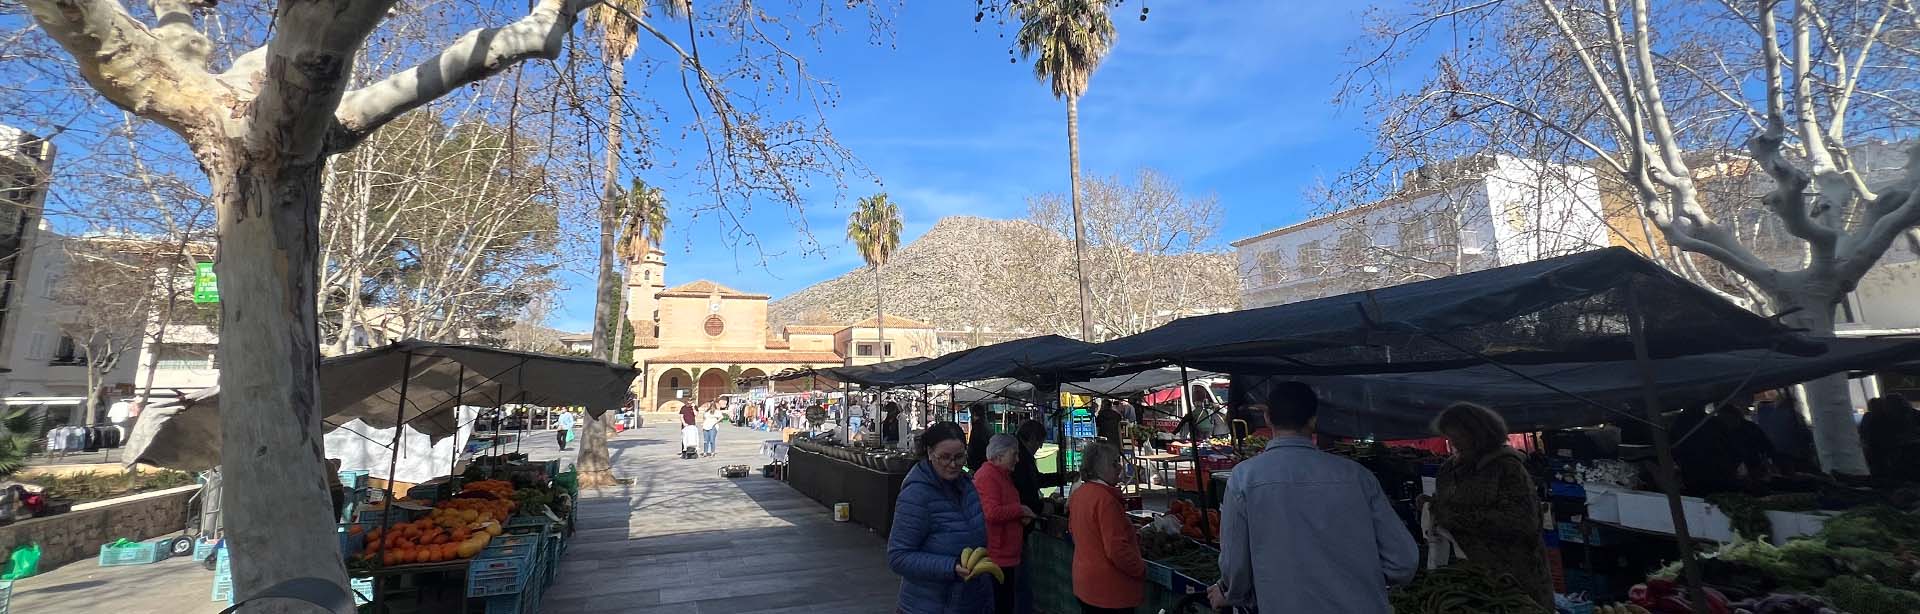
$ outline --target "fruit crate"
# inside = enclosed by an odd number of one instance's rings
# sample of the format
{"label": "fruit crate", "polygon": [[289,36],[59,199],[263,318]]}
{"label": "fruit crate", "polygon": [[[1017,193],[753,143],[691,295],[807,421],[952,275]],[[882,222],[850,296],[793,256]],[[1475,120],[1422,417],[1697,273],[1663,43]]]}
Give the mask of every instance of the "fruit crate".
{"label": "fruit crate", "polygon": [[228,554],[225,548],[221,548],[217,560],[210,600],[216,602],[225,602],[229,605],[233,605],[233,584],[231,567]]}
{"label": "fruit crate", "polygon": [[518,546],[494,547],[490,546],[472,559],[469,565],[467,597],[486,597],[521,591],[540,566],[539,548],[532,546]]}
{"label": "fruit crate", "polygon": [[510,517],[505,527],[505,533],[514,534],[520,534],[537,533],[543,536],[552,532],[554,523],[543,515],[523,515]]}
{"label": "fruit crate", "polygon": [[218,545],[218,541],[200,538],[195,540],[194,551],[192,555],[192,560],[196,562],[203,561],[215,551]]}
{"label": "fruit crate", "polygon": [[544,589],[536,585],[529,585],[525,591],[515,594],[507,594],[488,597],[485,602],[484,614],[533,614],[540,611],[540,605],[544,595]]}
{"label": "fruit crate", "polygon": [[544,536],[544,531],[539,533],[509,534],[504,534],[494,537],[488,544],[488,549],[521,547],[538,548]]}
{"label": "fruit crate", "polygon": [[376,524],[369,526],[365,523],[358,523],[363,531],[357,533],[349,530],[357,524],[349,523],[338,527],[336,532],[338,539],[339,551],[343,560],[356,555],[363,551],[365,547],[365,530],[379,526]]}
{"label": "fruit crate", "polygon": [[529,587],[529,572],[517,570],[501,570],[486,572],[470,571],[467,581],[467,597],[489,597],[518,594]]}
{"label": "fruit crate", "polygon": [[370,476],[370,470],[342,470],[337,473],[343,487],[348,490],[355,490],[367,487]]}
{"label": "fruit crate", "polygon": [[99,548],[98,563],[100,567],[143,565],[163,560],[169,556],[171,538],[139,542],[137,546],[115,547],[111,544],[104,544]]}

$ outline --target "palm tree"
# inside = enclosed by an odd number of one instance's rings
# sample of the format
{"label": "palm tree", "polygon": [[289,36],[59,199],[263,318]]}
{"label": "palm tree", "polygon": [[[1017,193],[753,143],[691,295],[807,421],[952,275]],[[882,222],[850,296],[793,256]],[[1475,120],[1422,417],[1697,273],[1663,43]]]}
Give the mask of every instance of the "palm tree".
{"label": "palm tree", "polygon": [[587,29],[600,35],[602,59],[607,64],[609,93],[603,185],[600,206],[600,252],[598,266],[598,287],[593,334],[596,354],[608,360],[613,360],[618,339],[609,324],[621,316],[613,312],[620,299],[615,271],[616,233],[620,226],[620,206],[619,157],[622,149],[624,117],[625,62],[636,52],[641,24],[638,20],[647,18],[656,10],[670,17],[685,17],[689,7],[685,0],[610,0],[590,6],[584,17]]}
{"label": "palm tree", "polygon": [[[644,180],[633,178],[629,187],[622,195],[619,216],[621,229],[617,241],[617,250],[624,262],[630,265],[643,263],[648,252],[661,242],[667,221],[666,200],[662,189],[648,185]],[[631,320],[626,312],[625,297],[623,293],[617,296],[618,306],[607,314],[615,319],[615,330],[610,342],[618,356],[623,355],[629,356],[628,329]]]}
{"label": "palm tree", "polygon": [[884,320],[883,288],[881,266],[889,259],[899,244],[903,226],[897,206],[884,192],[876,195],[859,199],[856,209],[850,214],[846,231],[848,240],[854,244],[865,262],[873,269],[876,282],[876,321],[880,361],[887,360]]}
{"label": "palm tree", "polygon": [[1085,243],[1080,201],[1080,183],[1077,102],[1087,89],[1091,74],[1110,51],[1116,35],[1105,0],[1029,0],[1015,5],[1022,25],[1016,35],[1016,43],[1023,56],[1034,59],[1034,74],[1037,79],[1049,82],[1056,98],[1066,98],[1072,190],[1071,207],[1074,228],[1075,264],[1079,290],[1079,304],[1082,340],[1093,341],[1089,300],[1089,283],[1084,257]]}
{"label": "palm tree", "polygon": [[[609,361],[622,362],[616,355],[621,335],[618,322],[625,320],[619,309],[623,302],[615,272],[616,231],[620,226],[620,200],[619,164],[624,122],[625,63],[636,51],[641,24],[656,8],[665,15],[679,17],[688,15],[687,0],[609,0],[590,7],[585,16],[588,31],[600,33],[602,60],[607,64],[609,92],[603,186],[599,209],[600,233],[597,288],[592,335],[595,356]],[[610,426],[604,417],[598,420],[589,420],[583,431],[577,465],[580,486],[605,486],[614,483],[606,440]]]}
{"label": "palm tree", "polygon": [[664,229],[667,224],[667,201],[662,190],[636,178],[632,180],[626,195],[626,203],[622,215],[625,220],[621,253],[628,262],[641,262],[650,249],[659,245],[663,238]]}

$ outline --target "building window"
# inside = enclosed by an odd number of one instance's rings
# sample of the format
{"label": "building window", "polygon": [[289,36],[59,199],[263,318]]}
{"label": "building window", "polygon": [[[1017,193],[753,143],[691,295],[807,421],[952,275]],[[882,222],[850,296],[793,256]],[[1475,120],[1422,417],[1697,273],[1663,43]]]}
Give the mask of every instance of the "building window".
{"label": "building window", "polygon": [[80,361],[77,355],[77,345],[73,338],[62,334],[59,340],[52,361],[53,363],[58,364],[78,363]]}
{"label": "building window", "polygon": [[705,321],[704,327],[706,333],[710,336],[720,336],[724,331],[724,322],[718,315],[710,315]]}
{"label": "building window", "polygon": [[669,388],[681,388],[681,380],[676,376],[669,378]]}
{"label": "building window", "polygon": [[1298,246],[1297,251],[1296,264],[1299,272],[1304,275],[1315,275],[1322,264],[1322,251],[1319,241],[1311,241]]}
{"label": "building window", "polygon": [[48,299],[54,299],[56,295],[56,290],[63,277],[59,275],[46,275],[42,290],[42,297]]}
{"label": "building window", "polygon": [[856,355],[862,357],[870,357],[874,355],[874,344],[866,343],[856,344]]}
{"label": "building window", "polygon": [[48,339],[46,334],[42,332],[33,332],[28,350],[27,358],[35,360],[48,358]]}

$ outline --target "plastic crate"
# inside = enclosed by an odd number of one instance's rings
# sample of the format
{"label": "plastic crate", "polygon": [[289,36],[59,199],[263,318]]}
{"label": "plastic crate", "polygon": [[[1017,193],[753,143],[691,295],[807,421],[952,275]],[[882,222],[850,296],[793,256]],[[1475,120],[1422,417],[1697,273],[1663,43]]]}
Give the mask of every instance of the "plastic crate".
{"label": "plastic crate", "polygon": [[358,523],[374,526],[381,526],[384,518],[391,517],[387,524],[398,524],[413,521],[414,511],[401,508],[377,508],[375,509],[356,509],[353,520]]}
{"label": "plastic crate", "polygon": [[1586,492],[1584,487],[1580,484],[1565,482],[1555,480],[1549,482],[1549,493],[1554,497],[1585,501],[1586,499]]}
{"label": "plastic crate", "polygon": [[502,570],[490,572],[470,572],[467,581],[467,597],[489,597],[521,593],[527,587],[530,573],[516,570]]}
{"label": "plastic crate", "polygon": [[1173,570],[1169,567],[1153,561],[1145,561],[1146,565],[1146,579],[1153,584],[1165,588],[1170,588],[1172,580]]}
{"label": "plastic crate", "polygon": [[110,544],[104,544],[99,548],[98,563],[100,567],[142,565],[149,564],[168,558],[170,539],[139,542],[138,546],[114,547]]}
{"label": "plastic crate", "polygon": [[469,565],[467,589],[467,597],[486,597],[521,591],[534,575],[540,564],[538,547],[531,546],[494,547],[490,546],[472,559]]}
{"label": "plastic crate", "polygon": [[233,585],[231,568],[226,549],[221,547],[215,570],[215,574],[211,591],[211,601],[218,602],[227,602],[230,606],[233,602]]}
{"label": "plastic crate", "polygon": [[515,594],[509,594],[493,596],[486,599],[484,609],[485,614],[533,614],[540,611],[540,605],[545,591],[539,586],[529,586],[525,591]]}
{"label": "plastic crate", "polygon": [[218,544],[217,541],[200,538],[195,541],[194,551],[192,555],[192,560],[196,562],[203,561],[214,552]]}
{"label": "plastic crate", "polygon": [[408,490],[405,496],[409,499],[432,501],[436,501],[447,498],[454,494],[453,485],[448,482],[439,482],[416,485]]}
{"label": "plastic crate", "polygon": [[350,490],[354,490],[367,487],[370,476],[370,470],[340,470],[338,474],[339,479],[344,488]]}
{"label": "plastic crate", "polygon": [[365,533],[355,533],[348,531],[352,524],[348,524],[337,527],[337,535],[340,554],[343,560],[359,554],[364,549],[365,541]]}
{"label": "plastic crate", "polygon": [[532,532],[521,534],[502,534],[491,539],[488,543],[488,548],[507,548],[520,547],[537,548],[541,545],[541,541],[544,537],[544,531],[536,533]]}
{"label": "plastic crate", "polygon": [[510,517],[503,532],[511,534],[538,533],[543,535],[553,532],[554,522],[542,515],[527,515]]}
{"label": "plastic crate", "polygon": [[374,589],[374,582],[372,578],[355,578],[350,580],[350,588],[353,594],[354,602],[357,607],[371,602]]}

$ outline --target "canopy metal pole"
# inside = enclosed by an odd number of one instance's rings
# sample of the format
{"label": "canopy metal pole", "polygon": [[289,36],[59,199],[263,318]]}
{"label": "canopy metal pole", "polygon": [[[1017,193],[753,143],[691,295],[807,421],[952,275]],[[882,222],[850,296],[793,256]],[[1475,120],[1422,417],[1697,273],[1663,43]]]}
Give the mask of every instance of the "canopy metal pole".
{"label": "canopy metal pole", "polygon": [[1199,434],[1197,418],[1194,413],[1191,400],[1190,379],[1187,367],[1184,363],[1179,363],[1181,382],[1181,395],[1182,403],[1187,409],[1187,418],[1191,444],[1190,449],[1194,464],[1194,471],[1196,487],[1200,496],[1202,515],[1200,521],[1200,529],[1203,539],[1212,540],[1211,528],[1205,513],[1212,508],[1210,492],[1212,486],[1210,472],[1203,467],[1200,454],[1200,445],[1203,440]]}
{"label": "canopy metal pole", "polygon": [[1654,374],[1646,337],[1643,307],[1633,285],[1627,288],[1629,308],[1629,327],[1635,355],[1635,363],[1641,380],[1643,402],[1647,420],[1654,425],[1651,429],[1658,461],[1654,474],[1657,483],[1666,496],[1682,561],[1690,602],[1696,604],[1707,603],[1702,585],[1701,574],[1686,517],[1679,485],[1675,477],[1676,468],[1671,449],[1670,432],[1659,423],[1660,409]]}
{"label": "canopy metal pole", "polygon": [[452,436],[454,440],[449,468],[449,478],[453,476],[464,445],[458,438],[460,409],[464,404],[464,398],[466,369],[465,364],[460,363],[459,378],[456,388],[456,396],[454,408],[455,414],[455,432]]}
{"label": "canopy metal pole", "polygon": [[[412,352],[408,351],[404,354],[403,372],[399,390],[400,395],[396,405],[395,433],[390,456],[389,470],[385,481],[384,496],[385,507],[382,511],[381,538],[383,545],[391,526],[397,501],[394,492],[395,474],[403,430],[405,425],[404,412],[412,371]],[[386,548],[380,548],[382,565],[384,566]],[[381,595],[384,591],[375,590],[375,599],[382,602]]]}

